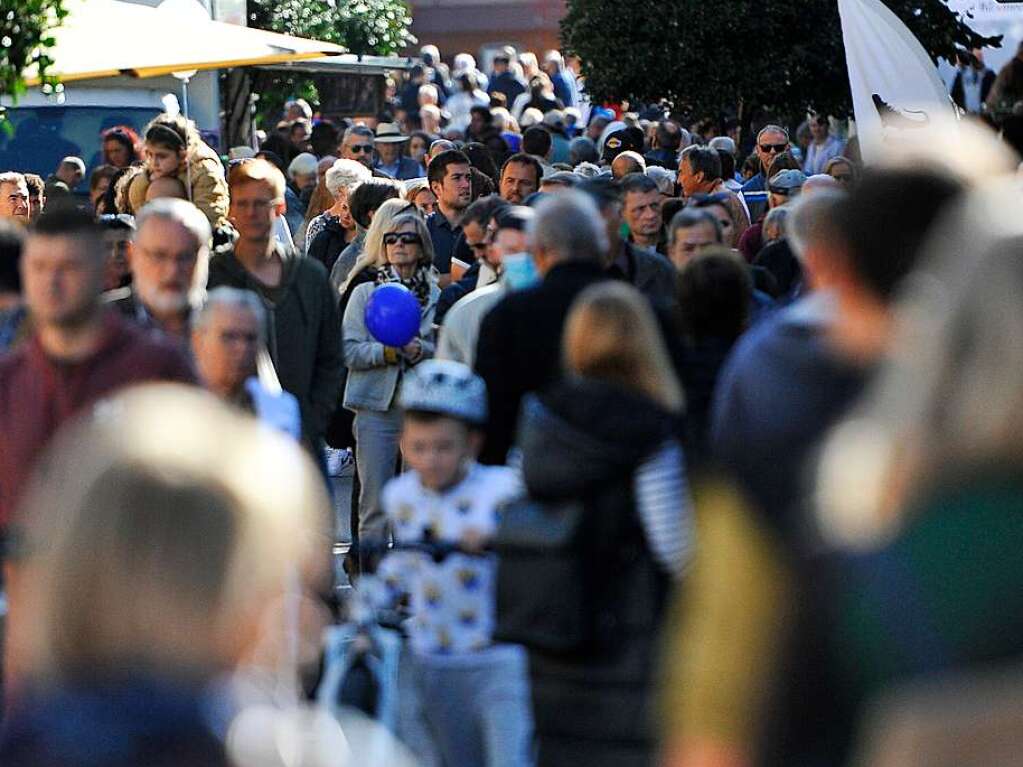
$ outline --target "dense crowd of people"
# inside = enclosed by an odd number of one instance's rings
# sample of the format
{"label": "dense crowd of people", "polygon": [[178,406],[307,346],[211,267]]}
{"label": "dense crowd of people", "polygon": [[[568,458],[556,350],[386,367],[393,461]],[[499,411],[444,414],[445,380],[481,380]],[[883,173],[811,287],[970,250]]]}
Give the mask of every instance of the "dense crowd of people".
{"label": "dense crowd of people", "polygon": [[[899,161],[864,168],[838,120],[817,113],[791,128],[766,121],[744,140],[733,123],[686,125],[657,106],[633,112],[590,103],[574,61],[501,49],[486,74],[467,53],[447,65],[429,45],[375,120],[335,125],[298,99],[258,149],[235,147],[222,159],[181,115],[160,114],[141,133],[114,127],[102,135],[102,159],[88,179],[82,158],[66,157],[48,179],[0,170],[0,523],[6,605],[0,762],[6,765],[300,764],[276,746],[241,700],[296,706],[315,693],[323,627],[344,613],[347,582],[379,611],[401,615],[400,701],[388,726],[412,762],[440,767],[661,764],[665,767],[839,764],[868,753],[880,760],[910,702],[880,697],[937,674],[1009,671],[1021,652],[1018,393],[1023,331],[1015,159],[993,133],[957,132],[954,151],[929,133]],[[345,661],[343,695],[369,711],[392,710],[369,657],[381,649],[370,642]],[[326,748],[332,731],[289,723],[292,748]],[[385,295],[414,308],[406,334],[391,335]],[[354,463],[352,498],[338,498],[338,473]],[[221,683],[246,671],[245,694]],[[343,569],[330,566],[336,544],[348,550]],[[227,725],[245,719],[247,740]],[[352,750],[352,764],[378,764]]]}

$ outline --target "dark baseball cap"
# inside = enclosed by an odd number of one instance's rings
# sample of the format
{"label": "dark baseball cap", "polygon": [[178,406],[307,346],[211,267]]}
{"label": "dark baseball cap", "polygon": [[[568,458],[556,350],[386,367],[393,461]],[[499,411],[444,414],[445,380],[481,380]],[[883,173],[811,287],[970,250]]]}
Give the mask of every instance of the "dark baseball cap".
{"label": "dark baseball cap", "polygon": [[605,140],[603,150],[603,161],[611,162],[621,153],[629,150],[642,153],[644,146],[644,138],[643,133],[639,128],[627,127],[612,132]]}

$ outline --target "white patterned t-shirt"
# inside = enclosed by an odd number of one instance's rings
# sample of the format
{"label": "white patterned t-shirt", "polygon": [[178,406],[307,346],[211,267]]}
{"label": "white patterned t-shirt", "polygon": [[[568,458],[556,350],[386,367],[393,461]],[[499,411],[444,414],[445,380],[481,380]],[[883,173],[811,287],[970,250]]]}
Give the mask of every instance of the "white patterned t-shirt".
{"label": "white patterned t-shirt", "polygon": [[[394,551],[385,556],[377,572],[395,599],[408,594],[412,617],[408,625],[412,647],[416,652],[450,654],[471,652],[489,646],[494,626],[494,579],[496,562],[493,556],[449,555],[439,563],[429,556],[418,552]],[[470,531],[482,539],[491,539],[496,531],[501,507],[518,497],[522,491],[518,474],[510,469],[473,463],[463,481],[446,492],[437,493],[423,487],[416,472],[410,471],[390,481],[383,490],[382,503],[398,544],[423,541],[428,535],[436,542],[457,543]]]}

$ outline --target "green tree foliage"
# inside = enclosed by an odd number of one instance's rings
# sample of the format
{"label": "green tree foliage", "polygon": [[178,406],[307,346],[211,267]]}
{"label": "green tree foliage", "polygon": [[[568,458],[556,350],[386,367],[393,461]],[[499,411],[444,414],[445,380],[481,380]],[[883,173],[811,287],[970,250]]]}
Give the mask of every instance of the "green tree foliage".
{"label": "green tree foliage", "polygon": [[[335,43],[343,46],[352,53],[363,55],[395,55],[417,41],[410,31],[412,20],[407,0],[248,0],[249,26]],[[278,115],[287,98],[302,97],[314,104],[319,101],[313,78],[285,72],[261,72],[253,78],[253,90],[260,94],[259,115],[269,118]]]}
{"label": "green tree foliage", "polygon": [[396,54],[415,41],[410,31],[412,19],[406,0],[250,0],[248,5],[250,26],[336,43],[357,54],[391,55]]}
{"label": "green tree foliage", "polygon": [[[570,0],[561,30],[564,47],[583,58],[587,87],[594,101],[670,102],[677,111],[696,116],[746,112],[763,107],[779,114],[796,115],[809,108],[834,114],[849,113],[851,98],[836,0],[716,0],[712,4],[699,0],[629,0]],[[941,0],[883,0],[914,32],[932,58],[953,58],[956,45],[968,48],[998,45],[1001,38],[985,38],[968,27],[968,20],[951,11]]]}
{"label": "green tree foliage", "polygon": [[29,66],[36,65],[44,87],[52,89],[57,86],[57,80],[47,74],[47,70],[53,63],[46,52],[54,43],[51,33],[67,15],[63,0],[0,0],[0,94],[16,98],[26,92],[24,73]]}

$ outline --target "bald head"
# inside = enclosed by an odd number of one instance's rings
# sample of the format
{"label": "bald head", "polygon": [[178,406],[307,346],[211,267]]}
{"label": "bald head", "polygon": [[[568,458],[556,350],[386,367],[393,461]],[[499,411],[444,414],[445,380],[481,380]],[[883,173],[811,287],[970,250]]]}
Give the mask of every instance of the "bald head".
{"label": "bald head", "polygon": [[151,181],[146,191],[146,202],[156,199],[165,198],[187,199],[187,192],[184,183],[180,181],[177,177],[168,176],[158,178]]}
{"label": "bald head", "polygon": [[620,179],[632,173],[637,173],[641,174],[645,173],[646,167],[645,161],[641,155],[631,150],[627,150],[619,154],[613,161],[611,165],[612,174],[615,179]]}

